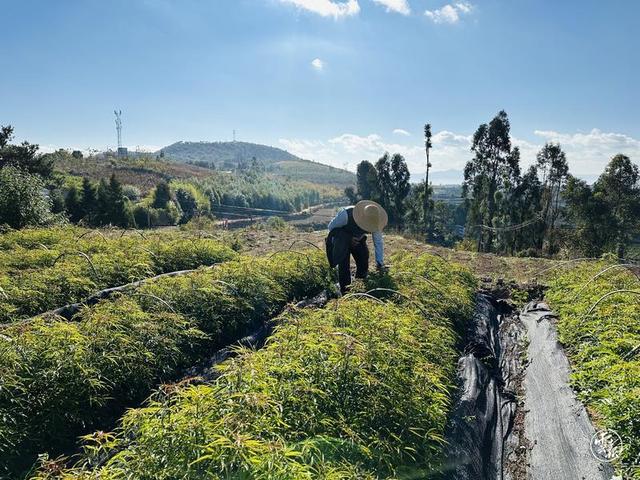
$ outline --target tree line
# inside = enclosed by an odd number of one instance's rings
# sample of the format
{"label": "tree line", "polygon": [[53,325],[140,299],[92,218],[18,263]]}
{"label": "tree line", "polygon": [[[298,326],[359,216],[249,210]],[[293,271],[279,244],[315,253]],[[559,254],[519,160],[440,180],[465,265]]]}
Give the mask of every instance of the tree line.
{"label": "tree line", "polygon": [[183,223],[196,216],[211,216],[219,212],[221,208],[239,207],[241,213],[228,213],[232,215],[249,215],[243,212],[253,209],[266,209],[291,212],[319,203],[324,198],[332,196],[331,192],[321,192],[311,184],[268,177],[262,164],[255,157],[249,162],[242,162],[234,174],[212,172],[210,177],[203,179],[160,181],[145,197],[135,185],[123,185],[114,174],[95,182],[88,178],[79,178],[54,171],[54,163],[61,158],[83,159],[83,152],[60,150],[52,154],[40,154],[38,146],[27,142],[18,145],[12,144],[14,129],[10,126],[0,127],[0,224],[15,228],[30,226],[43,226],[67,221],[92,226],[108,226],[146,228]]}
{"label": "tree line", "polygon": [[[512,144],[509,119],[506,112],[500,111],[490,122],[481,124],[473,135],[471,150],[472,158],[465,164],[462,194],[464,203],[456,205],[433,201],[433,189],[425,181],[411,186],[405,159],[401,155],[385,153],[375,164],[363,160],[357,167],[357,186],[346,190],[345,195],[354,203],[362,199],[376,200],[389,212],[390,224],[401,230],[423,235],[427,241],[448,245],[457,241],[477,251],[513,255],[552,256],[562,252],[587,256],[597,256],[610,251],[623,258],[627,255],[627,248],[640,234],[640,170],[627,155],[619,154],[612,158],[596,182],[592,186],[570,174],[566,154],[558,143],[546,143],[538,153],[535,163],[522,172],[519,148]],[[431,144],[431,126],[425,125],[425,142],[427,161]]]}

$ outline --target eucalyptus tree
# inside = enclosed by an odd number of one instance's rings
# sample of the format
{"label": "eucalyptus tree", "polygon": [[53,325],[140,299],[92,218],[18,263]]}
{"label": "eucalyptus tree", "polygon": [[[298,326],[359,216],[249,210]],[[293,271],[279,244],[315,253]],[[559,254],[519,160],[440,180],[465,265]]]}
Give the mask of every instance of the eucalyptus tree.
{"label": "eucalyptus tree", "polygon": [[389,210],[391,203],[392,188],[391,169],[391,161],[389,153],[385,152],[383,156],[377,161],[375,165],[377,181],[377,200],[385,209]]}
{"label": "eucalyptus tree", "polygon": [[610,220],[609,225],[612,247],[615,245],[617,256],[624,258],[626,251],[626,246],[633,240],[633,236],[640,234],[640,168],[625,155],[617,154],[610,162],[603,173],[594,185],[594,195],[605,203]]}
{"label": "eucalyptus tree", "polygon": [[627,156],[619,154],[610,161],[605,170],[592,187],[585,182],[570,176],[566,189],[563,195],[567,205],[568,218],[575,225],[574,243],[585,255],[596,256],[608,251],[617,253],[620,258],[625,258],[627,246],[640,231],[640,170]]}
{"label": "eucalyptus tree", "polygon": [[544,229],[539,248],[546,249],[548,253],[553,253],[555,249],[555,226],[561,211],[560,202],[562,190],[566,187],[569,171],[565,153],[561,148],[559,144],[546,143],[537,155],[537,167],[542,176],[541,180],[543,185],[543,189],[541,201],[541,215]]}
{"label": "eucalyptus tree", "polygon": [[404,217],[406,210],[406,200],[411,190],[410,181],[410,175],[407,164],[404,157],[397,153],[392,156],[390,164],[390,169],[392,210],[395,221],[398,225],[402,226]]}
{"label": "eucalyptus tree", "polygon": [[504,198],[504,191],[512,186],[520,176],[519,159],[520,155],[518,147],[512,147],[510,135],[510,124],[506,111],[501,111],[487,124],[481,124],[474,134],[471,149],[475,157],[466,164],[464,172],[463,195],[467,201],[469,210],[468,223],[468,230],[476,235],[479,251],[491,251],[493,247],[495,222],[500,201]]}
{"label": "eucalyptus tree", "polygon": [[377,174],[375,166],[371,162],[364,160],[357,165],[357,194],[359,199],[372,200],[376,199],[378,195],[377,188]]}
{"label": "eucalyptus tree", "polygon": [[429,224],[430,217],[429,213],[430,213],[432,205],[430,201],[431,189],[429,182],[429,173],[432,165],[430,162],[430,151],[432,147],[432,137],[431,124],[425,124],[424,129],[426,163],[425,186],[423,202],[423,220],[427,235],[429,235],[430,222]]}

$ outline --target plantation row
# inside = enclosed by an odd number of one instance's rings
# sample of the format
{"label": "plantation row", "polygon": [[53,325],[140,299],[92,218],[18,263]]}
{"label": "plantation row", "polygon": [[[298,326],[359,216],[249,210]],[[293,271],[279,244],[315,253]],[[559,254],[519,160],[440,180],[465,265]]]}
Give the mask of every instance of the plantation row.
{"label": "plantation row", "polygon": [[174,235],[165,235],[150,240],[131,233],[123,238],[106,236],[100,233],[75,229],[51,229],[14,232],[2,236],[0,240],[0,323],[5,323],[42,313],[65,304],[77,302],[98,290],[124,284],[147,277],[163,273],[209,265],[232,259],[236,256],[235,252],[215,241]]}
{"label": "plantation row", "polygon": [[[371,280],[377,287],[398,289],[397,295],[381,289],[377,293],[388,293],[387,303],[365,297],[345,297],[321,309],[306,309],[289,312],[279,318],[279,326],[264,348],[258,351],[242,350],[240,355],[218,367],[220,375],[213,383],[187,386],[176,385],[172,393],[157,394],[145,407],[127,411],[116,433],[99,432],[86,438],[87,444],[78,466],[66,470],[57,462],[44,462],[35,478],[168,479],[313,479],[370,479],[403,474],[415,479],[439,468],[445,426],[455,382],[457,326],[472,313],[475,282],[470,274],[432,256],[396,258],[391,276]],[[309,280],[298,276],[294,283],[309,284]],[[295,272],[280,273],[281,280],[293,276]]]}
{"label": "plantation row", "polygon": [[122,413],[125,408],[139,404],[159,383],[175,380],[183,369],[207,357],[217,348],[229,344],[279,312],[288,301],[318,293],[329,285],[328,266],[319,251],[308,255],[278,255],[271,259],[239,258],[212,268],[147,282],[135,290],[84,308],[70,321],[57,317],[38,317],[28,322],[5,326],[0,329],[0,450],[0,472],[14,475],[29,468],[38,453],[47,452],[54,456],[72,449],[78,435],[112,424]]}
{"label": "plantation row", "polygon": [[[640,380],[640,296],[627,291],[640,292],[640,279],[626,268],[610,262],[600,262],[578,266],[554,279],[547,295],[551,304],[560,315],[558,327],[560,340],[565,345],[573,368],[572,383],[580,398],[592,413],[597,427],[612,429],[621,436],[624,448],[619,468],[636,464],[635,475],[628,471],[629,478],[640,478]],[[624,290],[605,297],[608,292]]]}

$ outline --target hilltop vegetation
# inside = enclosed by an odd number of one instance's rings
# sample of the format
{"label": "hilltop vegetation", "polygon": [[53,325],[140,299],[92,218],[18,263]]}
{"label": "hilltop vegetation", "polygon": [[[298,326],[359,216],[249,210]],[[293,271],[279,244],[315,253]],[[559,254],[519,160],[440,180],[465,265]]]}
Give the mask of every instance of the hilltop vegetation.
{"label": "hilltop vegetation", "polygon": [[280,214],[298,211],[320,203],[342,199],[342,189],[330,183],[336,175],[344,180],[346,173],[323,165],[300,161],[307,170],[297,169],[295,157],[288,155],[283,171],[289,171],[291,175],[279,176],[269,172],[255,157],[248,163],[243,161],[235,165],[232,171],[217,171],[214,164],[194,165],[168,162],[163,155],[156,158],[134,155],[127,159],[104,154],[84,158],[82,152],[62,150],[47,154],[38,154],[38,146],[24,142],[21,146],[12,144],[13,129],[9,126],[0,129],[0,223],[13,228],[59,224],[68,221],[94,226],[113,225],[123,227],[146,228],[184,223],[196,216],[229,216],[233,218],[253,216],[265,210]]}
{"label": "hilltop vegetation", "polygon": [[114,175],[121,184],[135,186],[144,194],[149,193],[160,181],[183,180],[205,178],[211,175],[211,170],[195,165],[172,163],[159,160],[152,156],[142,156],[126,158],[121,158],[113,156],[103,157],[74,157],[69,151],[61,150],[50,154],[46,154],[45,157],[52,160],[54,169],[60,173],[74,177],[87,178],[94,182],[98,182],[104,178],[108,178]]}
{"label": "hilltop vegetation", "polygon": [[294,180],[305,180],[323,184],[330,184],[334,186],[344,188],[355,183],[355,177],[351,172],[315,162],[302,159],[284,150],[269,146],[245,142],[177,142],[162,149],[157,155],[162,154],[171,161],[211,167],[220,170],[233,170],[250,165],[253,161],[257,162],[264,171],[279,176],[284,176]]}

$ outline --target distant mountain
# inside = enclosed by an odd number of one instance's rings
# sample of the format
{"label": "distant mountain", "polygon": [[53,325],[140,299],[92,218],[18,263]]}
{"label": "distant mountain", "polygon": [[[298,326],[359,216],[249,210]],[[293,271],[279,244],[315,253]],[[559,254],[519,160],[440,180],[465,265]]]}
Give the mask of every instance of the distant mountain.
{"label": "distant mountain", "polygon": [[[429,180],[432,185],[461,185],[464,180],[464,173],[462,170],[448,169],[450,170],[438,171],[431,171]],[[576,177],[585,181],[589,184],[593,184],[600,176],[596,174],[575,174]],[[411,174],[410,182],[414,183],[418,183],[425,180],[425,172]]]}
{"label": "distant mountain", "polygon": [[282,149],[264,145],[245,142],[178,142],[161,149],[157,154],[162,153],[166,160],[182,163],[205,164],[213,164],[218,170],[231,170],[241,165],[251,165],[254,159],[269,173],[280,176],[285,176],[295,180],[306,180],[322,184],[327,184],[342,187],[355,184],[355,175],[345,170],[300,158]]}

